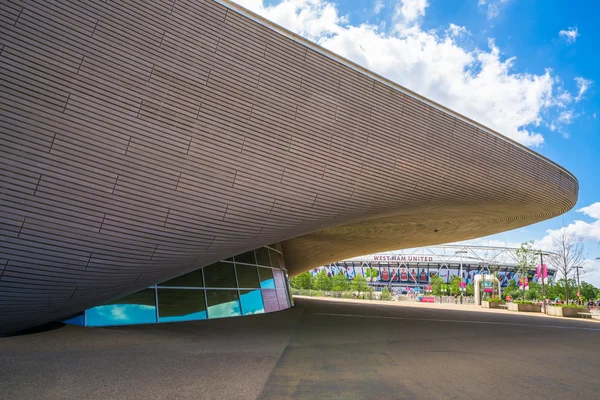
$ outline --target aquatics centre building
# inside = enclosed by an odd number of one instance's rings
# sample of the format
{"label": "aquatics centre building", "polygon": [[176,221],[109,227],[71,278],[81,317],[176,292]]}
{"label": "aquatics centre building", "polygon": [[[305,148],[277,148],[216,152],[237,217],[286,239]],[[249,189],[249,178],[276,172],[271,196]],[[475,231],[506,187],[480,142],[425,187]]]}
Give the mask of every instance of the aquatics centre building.
{"label": "aquatics centre building", "polygon": [[[73,1],[9,0],[0,3],[0,333],[9,333],[50,321],[79,316],[82,312],[130,296],[128,302],[154,308],[154,319],[236,315],[290,307],[283,295],[287,277],[324,265],[364,254],[470,239],[524,226],[565,213],[576,204],[579,183],[571,173],[548,159],[486,127],[367,70],[226,0],[173,0]],[[186,290],[195,290],[196,303],[176,309]],[[201,269],[172,288],[158,285]],[[131,301],[131,294],[146,290],[150,291]]]}
{"label": "aquatics centre building", "polygon": [[[388,288],[401,293],[409,292],[422,293],[430,283],[433,276],[439,276],[444,283],[450,283],[454,277],[461,277],[463,282],[467,284],[473,283],[477,274],[492,274],[498,277],[500,287],[507,287],[512,279],[518,283],[522,274],[518,264],[517,248],[489,246],[467,245],[440,245],[438,246],[428,246],[402,251],[398,251],[355,257],[346,260],[335,262],[314,269],[310,272],[315,275],[324,270],[330,278],[339,273],[343,274],[350,280],[359,275],[370,278],[369,269],[374,269],[373,277],[369,284],[376,289]],[[541,283],[541,269],[538,264],[524,274],[527,282]],[[545,263],[545,284],[555,280],[557,272],[555,268]]]}

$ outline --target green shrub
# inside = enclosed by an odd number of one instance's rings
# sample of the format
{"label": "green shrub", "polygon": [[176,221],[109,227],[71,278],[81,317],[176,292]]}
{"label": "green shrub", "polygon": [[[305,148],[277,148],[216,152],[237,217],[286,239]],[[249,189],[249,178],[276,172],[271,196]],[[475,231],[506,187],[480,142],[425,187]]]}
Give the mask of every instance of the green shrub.
{"label": "green shrub", "polygon": [[381,300],[388,301],[392,300],[392,295],[388,289],[387,287],[382,290],[380,298]]}
{"label": "green shrub", "polygon": [[534,305],[539,305],[539,303],[533,301],[525,300],[515,300],[514,303],[517,304]]}
{"label": "green shrub", "polygon": [[500,303],[504,304],[505,302],[505,300],[498,297],[493,297],[487,300],[489,302]]}
{"label": "green shrub", "polygon": [[582,305],[574,304],[561,304],[556,306],[563,308],[581,309],[586,309],[587,307]]}

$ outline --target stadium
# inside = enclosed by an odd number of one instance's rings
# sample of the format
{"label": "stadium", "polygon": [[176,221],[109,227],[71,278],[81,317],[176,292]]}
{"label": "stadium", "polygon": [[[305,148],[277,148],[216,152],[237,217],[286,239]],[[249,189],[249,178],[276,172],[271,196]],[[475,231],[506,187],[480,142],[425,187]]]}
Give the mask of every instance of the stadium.
{"label": "stadium", "polygon": [[[467,245],[441,245],[416,248],[402,251],[381,253],[353,258],[333,263],[313,269],[311,273],[315,275],[324,270],[331,277],[342,272],[349,279],[353,279],[357,274],[368,278],[367,269],[374,268],[376,277],[372,279],[370,284],[376,289],[387,287],[395,292],[404,293],[422,293],[432,277],[436,275],[441,277],[444,283],[450,283],[454,277],[462,277],[462,281],[468,284],[473,283],[475,276],[479,274],[496,274],[502,288],[508,286],[511,280],[519,283],[521,275],[517,260],[516,248]],[[537,267],[526,271],[526,281],[541,282]],[[547,264],[547,274],[546,283],[553,281],[556,276],[556,269]]]}

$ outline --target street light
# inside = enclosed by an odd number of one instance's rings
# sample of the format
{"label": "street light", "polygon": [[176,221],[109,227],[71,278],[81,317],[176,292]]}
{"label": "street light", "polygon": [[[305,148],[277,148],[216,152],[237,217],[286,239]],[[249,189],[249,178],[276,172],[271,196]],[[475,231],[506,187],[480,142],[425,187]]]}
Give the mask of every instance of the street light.
{"label": "street light", "polygon": [[545,287],[545,280],[544,275],[545,269],[543,261],[543,257],[544,255],[548,256],[548,253],[542,252],[544,251],[539,250],[539,251],[535,253],[540,255],[540,274],[542,281],[542,299],[543,313],[546,314],[547,312],[546,306]]}
{"label": "street light", "polygon": [[467,251],[463,250],[460,250],[455,252],[455,255],[460,254],[460,271],[459,273],[460,277],[460,281],[459,286],[461,294],[461,305],[462,303],[462,298],[465,288],[463,288],[463,272],[462,268],[463,258],[463,254],[467,254]]}
{"label": "street light", "polygon": [[573,266],[575,267],[572,267],[576,269],[577,283],[578,290],[577,291],[578,303],[581,303],[580,282],[579,273],[579,269],[584,268],[581,266]]}

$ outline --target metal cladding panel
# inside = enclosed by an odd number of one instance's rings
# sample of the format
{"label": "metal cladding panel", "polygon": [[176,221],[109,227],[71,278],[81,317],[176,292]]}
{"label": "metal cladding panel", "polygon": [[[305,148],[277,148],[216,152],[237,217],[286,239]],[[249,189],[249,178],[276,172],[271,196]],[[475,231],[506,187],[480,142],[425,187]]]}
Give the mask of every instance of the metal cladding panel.
{"label": "metal cladding panel", "polygon": [[1,148],[0,261],[0,332],[12,331],[59,318],[246,250],[282,240],[287,265],[292,275],[326,263],[370,252],[466,239],[524,226],[563,213],[576,203],[578,187],[576,179],[564,169],[506,138],[292,34],[227,1],[199,0],[52,1],[6,0],[0,2],[0,144]]}

